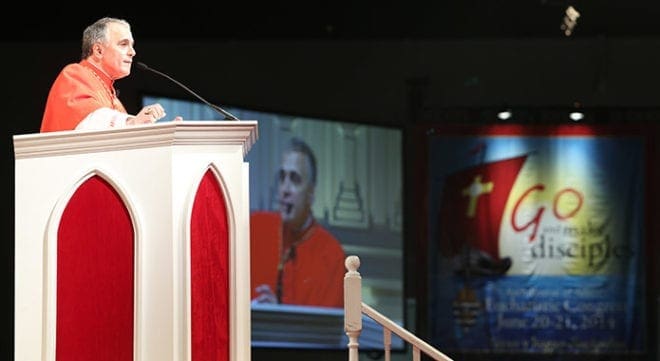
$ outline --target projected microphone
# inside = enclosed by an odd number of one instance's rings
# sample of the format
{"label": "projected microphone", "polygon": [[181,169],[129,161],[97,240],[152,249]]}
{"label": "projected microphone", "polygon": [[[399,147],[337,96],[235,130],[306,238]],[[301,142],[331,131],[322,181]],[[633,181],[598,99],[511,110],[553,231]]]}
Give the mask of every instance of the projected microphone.
{"label": "projected microphone", "polygon": [[143,70],[147,70],[155,73],[173,82],[184,89],[191,94],[204,103],[220,113],[225,117],[225,120],[240,120],[230,113],[220,107],[213,104],[209,102],[178,81],[174,79],[166,74],[149,67],[145,64],[141,62],[136,62],[137,67]]}

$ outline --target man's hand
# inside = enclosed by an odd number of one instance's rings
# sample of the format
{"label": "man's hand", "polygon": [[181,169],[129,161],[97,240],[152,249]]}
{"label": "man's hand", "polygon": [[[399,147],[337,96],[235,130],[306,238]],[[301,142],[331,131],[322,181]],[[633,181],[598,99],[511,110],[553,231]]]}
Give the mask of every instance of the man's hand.
{"label": "man's hand", "polygon": [[265,303],[274,304],[278,303],[275,295],[268,284],[263,284],[256,287],[255,290],[257,293],[257,295],[252,301],[253,304],[263,304]]}
{"label": "man's hand", "polygon": [[164,117],[166,114],[163,108],[159,103],[155,103],[144,107],[140,111],[135,117],[131,117],[127,119],[127,125],[149,124],[154,123]]}

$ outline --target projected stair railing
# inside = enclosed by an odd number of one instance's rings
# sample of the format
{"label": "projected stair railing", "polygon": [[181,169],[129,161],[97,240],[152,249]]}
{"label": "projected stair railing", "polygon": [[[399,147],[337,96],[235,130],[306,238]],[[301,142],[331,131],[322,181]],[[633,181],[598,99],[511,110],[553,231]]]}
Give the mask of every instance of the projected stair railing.
{"label": "projected stair railing", "polygon": [[359,339],[362,328],[362,316],[365,315],[372,319],[383,327],[383,348],[385,361],[390,361],[391,357],[391,342],[393,333],[409,344],[412,348],[412,356],[414,361],[420,361],[422,353],[435,360],[442,361],[453,361],[453,360],[418,337],[380,313],[376,310],[368,305],[362,302],[362,285],[361,276],[358,270],[360,264],[360,260],[358,256],[352,255],[346,258],[345,262],[345,266],[347,270],[344,280],[344,326],[345,332],[348,337],[349,361],[359,361]]}

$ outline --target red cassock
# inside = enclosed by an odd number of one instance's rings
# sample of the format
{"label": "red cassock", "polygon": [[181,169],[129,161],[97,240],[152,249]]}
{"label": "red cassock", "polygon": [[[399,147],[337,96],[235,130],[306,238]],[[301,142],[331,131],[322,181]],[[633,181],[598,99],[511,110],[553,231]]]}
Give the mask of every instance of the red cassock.
{"label": "red cassock", "polygon": [[108,108],[117,110],[125,113],[127,111],[117,97],[113,84],[113,80],[86,60],[82,60],[81,62],[67,65],[61,71],[52,85],[48,96],[40,130],[42,132],[46,132],[66,130],[73,130],[90,113],[100,108]]}
{"label": "red cassock", "polygon": [[[341,245],[331,234],[315,221],[303,234],[302,238],[295,242],[289,258],[283,265],[281,281],[281,303],[286,304],[334,307],[343,307],[343,279],[346,271],[344,266],[345,254]],[[282,239],[282,223],[279,213],[271,212],[254,212],[251,216],[250,228],[251,236],[251,298],[256,297],[255,287],[267,283],[275,293],[278,286],[278,266],[280,259]]]}

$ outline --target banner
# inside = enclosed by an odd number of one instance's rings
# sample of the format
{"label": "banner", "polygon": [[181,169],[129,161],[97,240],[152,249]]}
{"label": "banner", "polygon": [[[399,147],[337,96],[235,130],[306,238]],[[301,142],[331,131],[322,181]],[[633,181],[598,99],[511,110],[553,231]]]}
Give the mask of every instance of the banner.
{"label": "banner", "polygon": [[431,134],[428,139],[428,225],[429,263],[428,305],[431,343],[440,349],[473,352],[604,354],[641,352],[645,349],[644,198],[644,142],[642,137],[587,134],[546,135],[524,134],[524,128],[519,128],[516,134],[477,134],[471,135]]}

